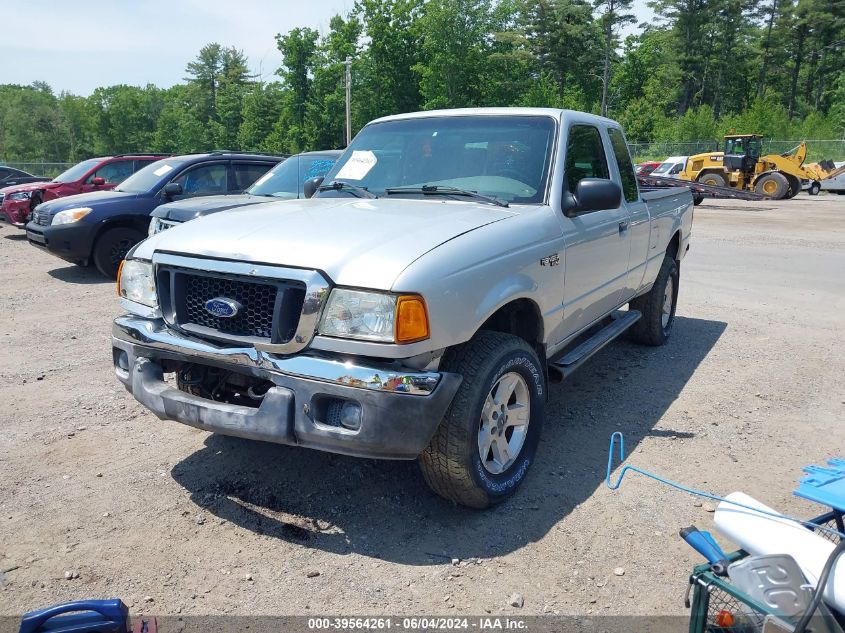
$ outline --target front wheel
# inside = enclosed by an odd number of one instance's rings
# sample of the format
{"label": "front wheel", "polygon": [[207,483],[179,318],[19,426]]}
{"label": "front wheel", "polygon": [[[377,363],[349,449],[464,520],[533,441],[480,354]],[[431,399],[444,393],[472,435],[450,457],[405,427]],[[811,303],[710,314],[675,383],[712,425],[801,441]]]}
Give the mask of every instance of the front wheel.
{"label": "front wheel", "polygon": [[634,341],[644,344],[654,346],[662,345],[669,339],[674,321],[677,303],[679,280],[679,273],[678,262],[670,256],[666,256],[654,284],[648,293],[634,299],[629,304],[630,308],[642,312],[642,317],[629,329],[629,335]]}
{"label": "front wheel", "polygon": [[426,483],[440,496],[466,506],[479,509],[487,508],[506,499],[521,485],[535,456],[544,415],[545,393],[544,373],[536,353],[527,342],[513,335],[483,330],[467,343],[449,350],[444,357],[441,369],[462,374],[463,382],[429,445],[419,457],[419,463]]}
{"label": "front wheel", "polygon": [[40,192],[33,192],[30,198],[30,207],[29,214],[26,219],[27,222],[32,219],[35,208],[42,203],[42,196]]}
{"label": "front wheel", "polygon": [[808,191],[809,195],[814,196],[818,195],[820,191],[820,183],[817,181],[813,181],[810,185],[808,189]]}
{"label": "front wheel", "polygon": [[98,237],[93,249],[92,258],[95,265],[102,274],[112,279],[116,278],[118,269],[125,256],[133,246],[144,239],[144,234],[135,229],[127,227],[117,227],[107,230]]}

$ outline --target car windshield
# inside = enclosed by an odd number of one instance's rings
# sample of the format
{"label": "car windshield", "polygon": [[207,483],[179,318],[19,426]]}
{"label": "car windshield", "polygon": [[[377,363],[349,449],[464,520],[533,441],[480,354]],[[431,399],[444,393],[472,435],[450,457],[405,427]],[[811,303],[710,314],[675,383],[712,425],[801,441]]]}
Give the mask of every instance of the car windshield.
{"label": "car windshield", "polygon": [[152,163],[143,168],[122,182],[114,191],[133,193],[145,193],[149,192],[159,184],[167,180],[171,177],[181,168],[184,161],[172,159],[164,159]]}
{"label": "car windshield", "polygon": [[[544,200],[552,149],[555,136],[555,121],[550,117],[542,116],[486,115],[464,115],[404,119],[372,124],[363,129],[325,179],[326,185],[335,181],[345,182],[364,188],[377,195],[385,195],[385,190],[394,188],[451,187],[479,193],[512,203],[538,203]],[[356,195],[341,189],[323,192],[318,195]]]}
{"label": "car windshield", "polygon": [[334,157],[322,155],[292,156],[276,166],[256,181],[246,192],[251,195],[276,197],[286,199],[303,198],[303,186],[305,181],[311,178],[324,176],[336,162]]}
{"label": "car windshield", "polygon": [[652,174],[668,174],[673,167],[677,164],[677,161],[667,161],[662,163],[657,167],[653,170]]}
{"label": "car windshield", "polygon": [[102,159],[91,159],[80,162],[54,178],[53,182],[65,183],[74,182],[78,180],[90,170],[102,162]]}

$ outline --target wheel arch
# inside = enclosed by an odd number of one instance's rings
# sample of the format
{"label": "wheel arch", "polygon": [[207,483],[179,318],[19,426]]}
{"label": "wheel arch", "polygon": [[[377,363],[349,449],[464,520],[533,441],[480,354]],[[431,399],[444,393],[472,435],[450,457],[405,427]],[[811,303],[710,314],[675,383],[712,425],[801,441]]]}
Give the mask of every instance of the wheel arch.
{"label": "wheel arch", "polygon": [[535,348],[542,361],[545,361],[544,336],[544,321],[538,304],[527,296],[512,299],[501,305],[487,317],[477,331],[493,331],[510,334],[519,337]]}
{"label": "wheel arch", "polygon": [[122,215],[107,218],[100,222],[91,241],[90,248],[88,256],[89,260],[93,255],[96,244],[105,232],[114,228],[130,228],[138,230],[146,235],[149,226],[150,216],[134,215]]}

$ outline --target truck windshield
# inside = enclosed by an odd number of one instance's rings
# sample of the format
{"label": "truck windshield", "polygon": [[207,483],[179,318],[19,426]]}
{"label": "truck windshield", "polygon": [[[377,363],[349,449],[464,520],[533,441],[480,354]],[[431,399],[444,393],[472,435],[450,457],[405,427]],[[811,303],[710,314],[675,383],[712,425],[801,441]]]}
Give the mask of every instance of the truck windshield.
{"label": "truck windshield", "polygon": [[119,186],[115,188],[116,191],[132,193],[148,193],[158,185],[168,181],[177,174],[184,161],[180,161],[175,159],[164,159],[152,163],[143,168],[122,182]]}
{"label": "truck windshield", "polygon": [[[479,193],[512,203],[541,203],[544,199],[555,133],[555,122],[551,117],[502,115],[488,116],[457,115],[406,119],[370,124],[360,132],[339,161],[327,175],[324,182],[342,181],[364,188],[377,195],[384,195],[386,189],[421,187],[452,187]],[[317,195],[351,195],[342,189],[323,192]]]}
{"label": "truck windshield", "polygon": [[80,162],[57,176],[53,180],[53,182],[64,183],[70,183],[78,180],[90,170],[102,162],[102,159],[91,159]]}

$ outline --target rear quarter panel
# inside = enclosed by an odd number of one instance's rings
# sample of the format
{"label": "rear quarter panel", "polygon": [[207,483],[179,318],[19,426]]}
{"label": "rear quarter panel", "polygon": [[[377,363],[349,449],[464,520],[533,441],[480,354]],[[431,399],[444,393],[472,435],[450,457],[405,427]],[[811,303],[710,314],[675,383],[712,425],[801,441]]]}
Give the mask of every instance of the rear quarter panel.
{"label": "rear quarter panel", "polygon": [[683,259],[690,239],[693,216],[693,201],[691,191],[685,187],[675,187],[669,189],[642,193],[642,197],[648,206],[651,219],[651,225],[645,273],[640,293],[646,291],[654,283],[671,239],[676,233],[680,231],[680,241],[678,259]]}

